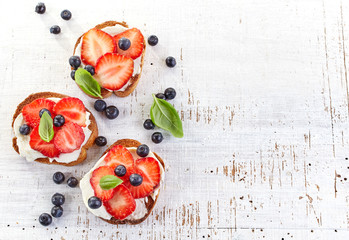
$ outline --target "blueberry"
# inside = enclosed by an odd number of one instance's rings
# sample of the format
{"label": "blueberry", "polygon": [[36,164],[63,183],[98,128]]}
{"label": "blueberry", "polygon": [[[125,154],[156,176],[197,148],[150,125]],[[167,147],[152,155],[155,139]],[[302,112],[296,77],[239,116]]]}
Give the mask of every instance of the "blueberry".
{"label": "blueberry", "polygon": [[83,68],[86,70],[92,75],[96,74],[95,73],[95,68],[94,67],[90,65],[87,65]]}
{"label": "blueberry", "polygon": [[162,133],[158,132],[154,132],[156,133],[153,133],[151,139],[152,137],[152,141],[157,144],[162,142],[163,141],[163,137]]}
{"label": "blueberry", "polygon": [[77,186],[79,182],[78,179],[77,179],[74,177],[70,177],[67,181],[67,185],[72,188],[76,187]]}
{"label": "blueberry", "polygon": [[50,29],[50,33],[55,34],[59,34],[61,32],[61,28],[57,25],[53,25]]}
{"label": "blueberry", "polygon": [[98,146],[105,146],[107,143],[107,139],[103,136],[98,136],[95,140],[95,144]]}
{"label": "blueberry", "polygon": [[129,178],[130,182],[131,185],[133,186],[137,186],[141,185],[143,180],[142,176],[136,173],[135,174],[131,174]]}
{"label": "blueberry", "polygon": [[126,167],[123,165],[118,165],[114,170],[114,172],[116,176],[121,177],[125,175],[126,173]]}
{"label": "blueberry", "polygon": [[170,100],[175,98],[176,94],[176,92],[174,88],[167,88],[164,93],[165,96],[167,100]]}
{"label": "blueberry", "polygon": [[65,199],[64,195],[63,195],[59,193],[55,193],[52,197],[51,200],[52,204],[54,204],[56,206],[60,206],[64,204],[65,200]]}
{"label": "blueberry", "polygon": [[52,219],[51,215],[50,215],[47,213],[42,213],[39,217],[39,221],[41,225],[46,226],[50,225],[52,223]]}
{"label": "blueberry", "polygon": [[149,36],[148,40],[148,44],[152,46],[154,46],[158,44],[158,40],[157,36],[153,35]]}
{"label": "blueberry", "polygon": [[39,117],[41,118],[44,112],[47,112],[52,118],[52,116],[49,110],[45,108],[44,108],[40,110],[39,113]]}
{"label": "blueberry", "polygon": [[51,215],[56,218],[58,218],[62,216],[63,214],[63,208],[60,206],[53,206],[51,210]]}
{"label": "blueberry", "polygon": [[59,127],[63,126],[64,122],[65,124],[65,120],[64,116],[63,116],[59,114],[55,116],[53,120],[53,122],[54,126]]}
{"label": "blueberry", "polygon": [[164,94],[162,93],[157,93],[155,96],[160,99],[166,100],[166,98]]}
{"label": "blueberry", "polygon": [[101,207],[102,205],[102,201],[97,197],[93,196],[89,198],[88,201],[88,206],[92,209],[97,209]]}
{"label": "blueberry", "polygon": [[57,172],[53,174],[53,181],[57,184],[61,184],[65,179],[65,177],[63,173],[61,172]]}
{"label": "blueberry", "polygon": [[81,61],[79,56],[72,56],[69,58],[69,62],[70,66],[74,68],[75,69],[76,69],[81,65]]}
{"label": "blueberry", "polygon": [[70,75],[73,80],[75,80],[75,74],[76,70],[72,70]]}
{"label": "blueberry", "polygon": [[41,2],[40,2],[36,5],[35,10],[35,12],[39,14],[41,14],[45,13],[46,9],[45,4]]}
{"label": "blueberry", "polygon": [[137,152],[136,150],[138,156],[142,157],[146,157],[149,153],[149,147],[147,145],[143,144],[141,146],[140,144],[137,148]]}
{"label": "blueberry", "polygon": [[107,106],[106,102],[103,100],[96,100],[94,104],[94,107],[96,111],[101,112],[105,111]]}
{"label": "blueberry", "polygon": [[143,124],[143,125],[145,129],[150,130],[155,128],[155,126],[151,119],[146,119]]}
{"label": "blueberry", "polygon": [[109,119],[116,119],[114,118],[118,117],[119,113],[119,110],[114,106],[108,106],[105,111],[106,111],[106,117]]}
{"label": "blueberry", "polygon": [[131,41],[128,39],[124,37],[123,37],[119,39],[118,44],[119,48],[124,51],[128,50],[129,49],[131,45]]}
{"label": "blueberry", "polygon": [[61,17],[65,20],[70,20],[72,16],[71,12],[68,10],[63,10],[61,13]]}
{"label": "blueberry", "polygon": [[30,131],[30,127],[26,124],[24,124],[20,126],[19,130],[20,134],[24,135],[28,135]]}
{"label": "blueberry", "polygon": [[171,68],[173,68],[176,64],[176,59],[174,57],[170,56],[166,58],[166,65]]}

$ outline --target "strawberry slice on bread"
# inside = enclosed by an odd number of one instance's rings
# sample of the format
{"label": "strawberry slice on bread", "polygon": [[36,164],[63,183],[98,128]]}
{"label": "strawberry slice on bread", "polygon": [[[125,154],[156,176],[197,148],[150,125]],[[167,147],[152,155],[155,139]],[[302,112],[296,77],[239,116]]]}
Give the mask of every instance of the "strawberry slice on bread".
{"label": "strawberry slice on bread", "polygon": [[42,98],[38,98],[33,101],[29,104],[25,105],[22,110],[23,117],[26,122],[30,127],[34,128],[34,127],[39,125],[40,121],[40,117],[39,114],[40,110],[45,108],[45,109],[49,110],[52,114],[53,107],[57,104],[53,101],[48,99]]}
{"label": "strawberry slice on bread", "polygon": [[30,139],[29,144],[31,148],[37,151],[50,158],[58,157],[60,154],[60,150],[56,148],[56,147],[54,144],[54,137],[50,142],[46,142],[42,140],[39,134],[39,126],[36,126],[33,130],[30,135]]}
{"label": "strawberry slice on bread", "polygon": [[115,175],[114,173],[114,169],[108,166],[102,166],[96,169],[92,172],[92,176],[90,180],[90,183],[94,191],[95,196],[99,198],[103,201],[106,201],[112,198],[113,196],[114,189],[104,190],[99,185],[101,178],[107,175]]}
{"label": "strawberry slice on bread", "polygon": [[63,153],[70,153],[76,150],[80,149],[81,146],[85,139],[85,135],[82,128],[77,124],[72,122],[67,122],[67,123],[63,125],[63,127],[59,129],[55,135],[54,142],[55,147],[61,151]]}
{"label": "strawberry slice on bread", "polygon": [[[144,37],[139,29],[135,28],[132,28],[118,34],[113,37],[115,41],[116,45],[116,52],[121,55],[129,57],[133,59],[135,59],[139,57],[142,53],[144,48]],[[119,49],[118,42],[122,37],[129,39],[131,43],[131,46],[126,50]]]}
{"label": "strawberry slice on bread", "polygon": [[53,110],[56,114],[60,114],[64,116],[65,120],[65,122],[73,122],[81,126],[81,127],[85,127],[87,125],[85,124],[86,118],[86,111],[85,107],[83,103],[80,99],[71,97],[65,97],[67,98],[63,98],[59,101],[57,103],[54,107]]}

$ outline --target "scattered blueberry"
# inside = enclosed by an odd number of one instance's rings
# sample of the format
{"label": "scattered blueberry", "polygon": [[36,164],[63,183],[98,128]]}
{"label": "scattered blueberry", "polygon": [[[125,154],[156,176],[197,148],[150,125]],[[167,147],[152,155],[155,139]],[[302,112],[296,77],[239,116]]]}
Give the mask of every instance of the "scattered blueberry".
{"label": "scattered blueberry", "polygon": [[140,144],[137,148],[137,152],[136,150],[138,156],[142,157],[146,157],[149,153],[149,147],[147,145],[143,144],[141,146]]}
{"label": "scattered blueberry", "polygon": [[49,110],[45,108],[44,108],[40,110],[39,113],[39,117],[41,118],[44,112],[47,112],[52,118],[52,116]]}
{"label": "scattered blueberry", "polygon": [[174,57],[172,57],[170,56],[166,58],[166,65],[171,68],[172,68],[176,65],[176,61]]}
{"label": "scattered blueberry", "polygon": [[70,20],[72,16],[71,12],[68,10],[63,10],[61,13],[61,17],[65,20]]}
{"label": "scattered blueberry", "polygon": [[155,96],[160,99],[166,100],[166,98],[164,94],[162,93],[157,93]]}
{"label": "scattered blueberry", "polygon": [[152,46],[153,46],[157,45],[158,41],[158,37],[154,35],[150,35],[152,36],[149,36],[148,40],[148,44]]}
{"label": "scattered blueberry", "polygon": [[54,126],[59,127],[63,126],[65,122],[65,119],[63,115],[58,114],[58,115],[55,116],[53,120],[53,122]]}
{"label": "scattered blueberry", "polygon": [[67,185],[72,188],[76,187],[77,186],[79,182],[78,179],[77,179],[74,177],[70,177],[67,181]]}
{"label": "scattered blueberry", "polygon": [[90,65],[87,65],[83,68],[86,70],[92,75],[96,74],[95,73],[95,68],[94,67]]}
{"label": "scattered blueberry", "polygon": [[176,94],[176,93],[175,89],[170,87],[171,88],[167,88],[164,93],[165,96],[167,100],[170,100],[175,98]]}
{"label": "scattered blueberry", "polygon": [[131,41],[128,39],[124,37],[123,37],[121,38],[120,38],[118,42],[118,46],[121,50],[125,51],[129,49],[131,45]]}
{"label": "scattered blueberry", "polygon": [[103,100],[96,100],[94,104],[94,107],[96,111],[101,112],[105,111],[107,106],[106,102]]}
{"label": "scattered blueberry", "polygon": [[89,198],[88,201],[88,206],[92,209],[97,209],[101,207],[102,206],[102,202],[98,197],[94,196],[93,196]]}
{"label": "scattered blueberry", "polygon": [[130,182],[131,185],[133,186],[137,186],[141,185],[143,180],[142,176],[136,173],[132,174],[131,174],[129,178]]}
{"label": "scattered blueberry", "polygon": [[105,146],[107,143],[107,139],[103,136],[98,136],[95,140],[95,144],[98,146]]}
{"label": "scattered blueberry", "polygon": [[51,215],[56,218],[58,218],[62,216],[63,214],[63,208],[60,206],[53,206],[51,210]]}
{"label": "scattered blueberry", "polygon": [[46,7],[44,3],[40,2],[36,5],[35,10],[35,12],[39,14],[41,14],[45,13],[46,9]]}
{"label": "scattered blueberry", "polygon": [[63,173],[61,172],[57,172],[53,174],[53,181],[57,184],[61,184],[65,179],[65,177]]}
{"label": "scattered blueberry", "polygon": [[72,70],[70,75],[73,80],[75,80],[75,74],[76,70]]}
{"label": "scattered blueberry", "polygon": [[74,68],[75,69],[76,69],[81,65],[81,61],[79,56],[72,56],[69,58],[69,62],[70,66]]}
{"label": "scattered blueberry", "polygon": [[50,225],[52,223],[52,219],[51,215],[50,215],[47,213],[42,213],[39,217],[39,221],[41,225],[46,226]]}
{"label": "scattered blueberry", "polygon": [[59,34],[61,32],[61,28],[57,25],[53,25],[50,29],[50,33],[55,34]]}
{"label": "scattered blueberry", "polygon": [[26,124],[24,124],[20,126],[19,130],[20,134],[24,135],[28,135],[30,131],[30,127]]}
{"label": "scattered blueberry", "polygon": [[115,106],[108,106],[105,111],[106,111],[106,115],[108,119],[114,119],[118,117],[119,113],[118,107],[117,109]]}
{"label": "scattered blueberry", "polygon": [[52,197],[51,200],[52,204],[54,204],[56,206],[60,206],[64,204],[65,200],[65,199],[64,195],[63,195],[59,193],[55,193]]}
{"label": "scattered blueberry", "polygon": [[163,141],[163,137],[162,133],[158,132],[156,132],[152,134],[152,141],[157,144],[162,142]]}
{"label": "scattered blueberry", "polygon": [[114,172],[116,176],[121,177],[125,175],[126,173],[126,167],[123,165],[118,165],[114,170]]}
{"label": "scattered blueberry", "polygon": [[143,124],[144,128],[148,130],[154,129],[155,128],[155,124],[153,123],[151,119],[146,119]]}

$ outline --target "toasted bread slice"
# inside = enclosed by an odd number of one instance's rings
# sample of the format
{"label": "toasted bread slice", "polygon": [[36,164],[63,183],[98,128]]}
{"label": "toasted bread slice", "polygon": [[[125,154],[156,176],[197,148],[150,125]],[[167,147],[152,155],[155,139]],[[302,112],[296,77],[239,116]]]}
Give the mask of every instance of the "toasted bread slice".
{"label": "toasted bread slice", "polygon": [[[107,98],[111,96],[114,91],[115,96],[121,97],[125,97],[129,95],[134,91],[137,86],[141,76],[143,66],[146,47],[146,43],[144,39],[143,51],[141,57],[140,67],[140,71],[130,78],[129,83],[128,81],[127,86],[124,90],[110,91],[106,89],[102,88],[101,89],[101,94],[103,98]],[[122,27],[128,28],[128,25],[124,22],[110,21],[106,21],[106,22],[96,25],[95,28],[102,30],[107,27],[111,27],[117,25],[124,26]],[[77,40],[74,47],[73,55],[75,55],[76,49],[81,41],[84,34],[77,39]],[[88,94],[84,92],[84,93],[93,98],[99,98]]]}
{"label": "toasted bread slice", "polygon": [[[90,114],[89,120],[91,121],[91,122],[88,128],[92,131],[92,132],[89,138],[85,144],[85,145],[81,147],[81,151],[79,156],[78,159],[72,162],[68,163],[61,163],[54,160],[50,162],[49,158],[39,158],[34,161],[47,164],[52,164],[68,166],[73,166],[78,164],[82,162],[86,159],[87,155],[87,151],[89,147],[91,147],[94,143],[95,139],[98,135],[98,129],[96,121],[92,113],[87,109],[86,109]],[[61,98],[68,97],[67,95],[51,92],[40,92],[38,93],[32,94],[30,95],[23,101],[18,105],[16,110],[13,116],[12,127],[13,129],[14,125],[14,122],[17,117],[21,112],[23,107],[36,99],[41,98],[50,98],[52,97],[57,98]],[[15,136],[12,141],[13,141],[13,147],[15,151],[19,154],[19,149],[17,143],[17,139]]]}
{"label": "toasted bread slice", "polygon": [[[134,225],[139,224],[147,219],[155,205],[159,196],[160,190],[159,190],[157,195],[156,196],[155,200],[153,200],[153,198],[149,196],[147,198],[144,202],[147,209],[147,212],[145,216],[139,219],[129,220],[128,219],[120,220],[113,218],[109,220],[102,218],[101,219],[111,224],[125,224]],[[102,156],[106,154],[110,149],[116,145],[121,145],[125,147],[137,147],[142,144],[141,143],[135,140],[129,139],[122,139],[117,141],[108,148],[102,155]],[[154,154],[161,164],[164,169],[165,165],[163,160],[154,152],[153,151]]]}

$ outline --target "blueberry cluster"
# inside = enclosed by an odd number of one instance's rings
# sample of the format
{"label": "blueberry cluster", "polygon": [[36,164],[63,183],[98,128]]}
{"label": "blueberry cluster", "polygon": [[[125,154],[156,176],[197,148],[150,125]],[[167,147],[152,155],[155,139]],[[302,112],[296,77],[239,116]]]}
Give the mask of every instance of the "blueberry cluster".
{"label": "blueberry cluster", "polygon": [[[157,144],[162,142],[163,140],[163,136],[161,132],[154,132],[151,137],[152,141]],[[151,119],[146,119],[143,124],[143,127],[148,130],[151,130],[155,128],[155,124],[153,123]]]}
{"label": "blueberry cluster", "polygon": [[[44,3],[41,2],[37,4],[35,8],[35,12],[39,14],[44,14],[46,11],[46,7]],[[72,16],[72,13],[68,10],[63,10],[60,15],[62,19],[66,20],[70,20]],[[61,32],[61,28],[57,25],[53,25],[50,29],[50,33],[55,34],[59,34]]]}
{"label": "blueberry cluster", "polygon": [[[79,56],[71,56],[69,59],[69,63],[70,65],[73,69],[70,74],[72,79],[75,80],[75,73],[77,69],[81,66],[81,60]],[[95,73],[95,69],[94,67],[90,65],[87,65],[83,68],[86,70],[93,76]]]}
{"label": "blueberry cluster", "polygon": [[[63,214],[63,210],[62,206],[65,202],[65,196],[60,193],[56,193],[51,197],[51,201],[54,206],[52,207],[51,211],[51,215],[47,213],[42,213],[39,217],[39,221],[41,225],[46,226],[50,225],[52,222],[52,217],[58,218],[62,216]],[[57,172],[53,174],[53,180],[56,184],[60,184],[64,182],[65,178],[64,174],[61,172]],[[68,186],[73,188],[77,186],[79,182],[75,177],[70,177],[67,181]]]}

